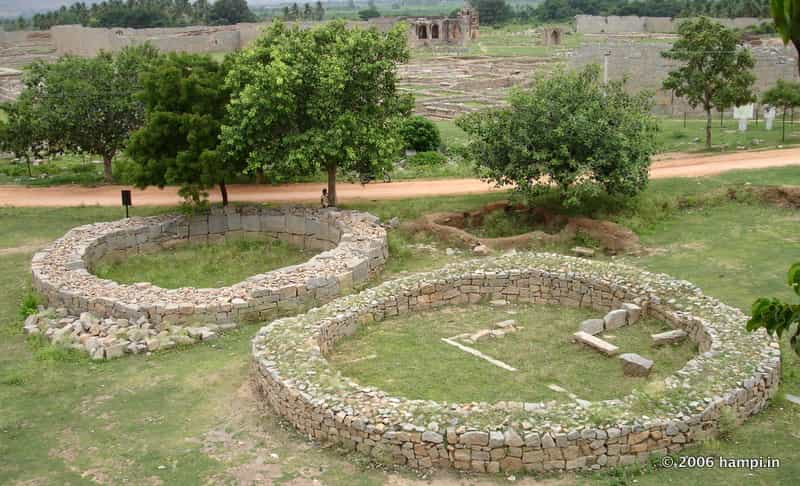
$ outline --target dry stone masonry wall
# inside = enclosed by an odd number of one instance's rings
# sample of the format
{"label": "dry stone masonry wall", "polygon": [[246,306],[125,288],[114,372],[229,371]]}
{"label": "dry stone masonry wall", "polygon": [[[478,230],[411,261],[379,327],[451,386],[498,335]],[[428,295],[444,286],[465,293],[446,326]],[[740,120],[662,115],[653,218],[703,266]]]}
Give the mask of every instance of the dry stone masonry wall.
{"label": "dry stone masonry wall", "polygon": [[[721,415],[730,413],[740,421],[761,410],[777,390],[781,360],[777,343],[764,333],[746,333],[746,317],[742,312],[706,296],[693,284],[626,266],[552,254],[521,253],[454,264],[433,272],[402,278],[332,302],[302,315],[274,321],[260,330],[253,342],[254,380],[262,398],[307,437],[355,450],[379,462],[404,464],[415,468],[440,467],[481,472],[591,469],[649,461],[650,456],[675,452],[694,442],[717,434]],[[698,346],[699,354],[673,375],[664,380],[662,391],[647,393],[639,390],[618,399],[580,403],[553,401],[545,403],[514,402],[500,396],[496,403],[451,403],[395,397],[377,389],[362,386],[333,369],[325,357],[338,341],[365,325],[378,325],[387,317],[448,305],[460,305],[492,299],[583,307],[605,312],[635,301],[644,313],[684,331]]]}
{"label": "dry stone masonry wall", "polygon": [[[374,216],[361,212],[302,208],[231,208],[191,217],[168,215],[90,224],[75,228],[32,257],[33,284],[52,311],[30,318],[25,325],[27,332],[44,334],[51,339],[85,349],[97,358],[117,357],[124,351],[139,352],[214,337],[218,331],[245,321],[266,319],[283,307],[295,307],[310,302],[326,301],[347,291],[381,269],[388,255],[386,233]],[[128,285],[97,277],[91,271],[93,264],[106,255],[147,252],[188,241],[211,241],[246,233],[259,233],[285,240],[303,248],[326,250],[304,263],[253,276],[229,287],[164,289],[147,282]],[[175,338],[179,333],[192,339]]]}

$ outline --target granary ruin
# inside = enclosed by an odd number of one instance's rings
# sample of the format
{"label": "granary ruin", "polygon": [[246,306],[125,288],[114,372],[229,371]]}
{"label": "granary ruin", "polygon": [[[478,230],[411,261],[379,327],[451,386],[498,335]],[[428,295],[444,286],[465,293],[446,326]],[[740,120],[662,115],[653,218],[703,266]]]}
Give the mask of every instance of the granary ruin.
{"label": "granary ruin", "polygon": [[455,18],[447,17],[423,17],[406,20],[410,23],[409,36],[409,47],[417,47],[443,45],[465,45],[471,41],[478,39],[479,31],[479,17],[477,9],[473,8],[469,3],[465,3]]}
{"label": "granary ruin", "polygon": [[554,46],[561,45],[564,35],[564,29],[560,27],[544,27],[542,30],[542,44],[546,46]]}

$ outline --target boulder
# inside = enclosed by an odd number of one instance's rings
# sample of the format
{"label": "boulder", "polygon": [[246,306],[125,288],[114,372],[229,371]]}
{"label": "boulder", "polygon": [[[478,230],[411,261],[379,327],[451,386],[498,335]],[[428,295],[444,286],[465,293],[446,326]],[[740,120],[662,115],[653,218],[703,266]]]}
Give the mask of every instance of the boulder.
{"label": "boulder", "polygon": [[623,303],[620,308],[624,309],[627,313],[627,323],[632,324],[636,322],[640,319],[642,313],[642,309],[639,305],[631,303]]}
{"label": "boulder", "polygon": [[490,254],[490,249],[484,245],[480,244],[480,245],[475,246],[472,250],[474,254],[481,256],[485,256]]}

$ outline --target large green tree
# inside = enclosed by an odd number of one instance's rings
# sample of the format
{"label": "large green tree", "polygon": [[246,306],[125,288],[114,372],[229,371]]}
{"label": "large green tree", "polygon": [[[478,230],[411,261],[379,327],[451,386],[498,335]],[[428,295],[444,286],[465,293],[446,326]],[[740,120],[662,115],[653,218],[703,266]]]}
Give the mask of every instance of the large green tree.
{"label": "large green tree", "polygon": [[[800,56],[800,0],[770,0],[770,8],[775,24],[777,30],[785,44],[791,42]],[[798,70],[800,73],[800,63],[798,63]]]}
{"label": "large green tree", "polygon": [[223,146],[229,158],[246,160],[251,171],[260,170],[271,180],[280,181],[322,170],[327,172],[330,204],[336,204],[336,178],[338,169],[369,171],[387,165],[402,145],[398,131],[399,119],[410,111],[412,99],[397,92],[397,65],[408,60],[409,54],[406,44],[406,27],[400,24],[387,33],[348,27],[341,21],[334,21],[315,28],[302,30],[276,21],[248,48],[236,55],[226,83],[230,90],[229,121],[222,129]]}
{"label": "large green tree", "polygon": [[141,126],[144,114],[143,105],[134,95],[140,90],[139,73],[158,57],[158,52],[150,45],[129,47],[116,54],[104,53],[90,59],[66,55],[54,63],[39,62],[33,65],[27,73],[22,97],[32,103],[50,150],[68,150],[80,153],[100,155],[103,160],[106,181],[112,181],[112,159],[124,147],[131,132]]}
{"label": "large green tree", "polygon": [[681,62],[681,66],[670,72],[662,84],[665,89],[673,90],[676,95],[684,98],[693,108],[700,106],[705,111],[707,118],[705,143],[707,148],[711,147],[712,110],[718,107],[742,105],[756,100],[753,90],[755,79],[753,71],[754,61],[749,51],[739,46],[739,34],[706,17],[683,21],[678,28],[679,38],[670,49],[662,52],[663,57]]}
{"label": "large green tree", "polygon": [[243,22],[252,22],[256,20],[255,16],[249,8],[246,0],[217,0],[212,6],[209,13],[209,22],[216,25],[228,25]]}
{"label": "large green tree", "polygon": [[183,197],[199,202],[205,189],[218,184],[224,206],[228,203],[227,183],[245,167],[235,159],[226,159],[218,149],[220,132],[229,99],[229,93],[225,86],[227,63],[220,64],[207,55],[174,53],[163,57],[142,75],[143,92],[139,95],[146,109],[145,124],[131,135],[128,152],[136,165],[133,176],[135,184],[139,187],[180,184]]}
{"label": "large green tree", "polygon": [[509,106],[470,114],[458,119],[457,123],[470,137],[468,148],[469,155],[490,180],[500,185],[508,185],[530,197],[551,190],[548,181],[555,185],[565,205],[577,203],[585,196],[602,192],[614,195],[634,196],[646,186],[649,175],[650,158],[655,150],[656,123],[650,112],[652,101],[650,93],[628,94],[620,81],[604,86],[599,79],[599,67],[592,65],[579,72],[557,72],[551,76],[537,80],[530,89],[516,91],[509,97]]}

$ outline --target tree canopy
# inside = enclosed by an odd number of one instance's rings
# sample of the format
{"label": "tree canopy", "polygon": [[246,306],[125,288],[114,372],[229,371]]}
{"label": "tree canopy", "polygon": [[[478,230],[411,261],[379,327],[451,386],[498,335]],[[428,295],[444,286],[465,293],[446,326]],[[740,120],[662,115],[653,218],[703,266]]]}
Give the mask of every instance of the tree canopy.
{"label": "tree canopy", "polygon": [[749,51],[739,45],[739,37],[737,33],[706,17],[683,21],[678,28],[679,38],[670,49],[662,52],[663,57],[681,62],[680,67],[671,71],[663,83],[663,87],[674,92],[676,96],[685,98],[691,107],[701,106],[707,115],[706,136],[706,147],[711,148],[711,136],[712,110],[749,103],[755,100],[753,89],[755,78],[753,71],[754,61]]}
{"label": "tree canopy", "polygon": [[228,63],[220,64],[207,55],[174,53],[162,57],[142,75],[142,91],[139,96],[145,106],[145,121],[143,126],[131,135],[128,152],[136,165],[133,176],[136,185],[141,188],[152,185],[162,187],[168,184],[181,184],[181,195],[197,203],[201,201],[204,190],[215,185],[219,185],[224,206],[228,203],[226,183],[243,169],[243,164],[235,160],[226,159],[218,149],[220,132],[230,95],[225,85]]}
{"label": "tree canopy", "polygon": [[143,104],[134,96],[140,90],[139,73],[158,56],[158,51],[148,45],[126,48],[116,54],[102,53],[94,58],[66,56],[53,63],[38,62],[31,66],[24,80],[25,86],[20,98],[22,102],[31,104],[30,112],[41,128],[41,132],[50,152],[65,150],[102,156],[106,181],[112,180],[112,158],[124,147],[131,132],[141,126],[144,116]]}
{"label": "tree canopy", "polygon": [[387,33],[348,27],[343,21],[335,21],[310,29],[299,29],[276,20],[250,47],[236,54],[226,82],[231,94],[227,123],[222,129],[222,147],[229,158],[246,161],[250,170],[261,170],[274,182],[323,170],[328,173],[329,199],[332,205],[336,202],[336,175],[339,168],[364,172],[387,165],[402,145],[397,128],[400,118],[411,110],[411,97],[399,95],[396,88],[398,63],[408,61],[409,54],[406,44],[406,26],[400,24]]}
{"label": "tree canopy", "polygon": [[551,77],[538,79],[530,89],[513,92],[506,107],[468,114],[456,122],[470,137],[468,148],[469,155],[490,180],[500,185],[513,185],[515,190],[530,197],[551,190],[548,181],[553,183],[565,204],[575,204],[588,195],[603,192],[613,195],[634,196],[646,186],[649,175],[650,157],[655,151],[656,122],[650,113],[652,99],[649,93],[627,94],[621,81],[604,86],[599,80],[599,67],[592,65],[579,72],[558,72]]}
{"label": "tree canopy", "polygon": [[13,153],[15,157],[24,159],[28,168],[28,175],[31,176],[31,159],[38,157],[46,151],[46,140],[41,123],[35,112],[35,107],[26,96],[13,103],[7,103],[0,107],[6,116],[5,120],[0,119],[0,150]]}

